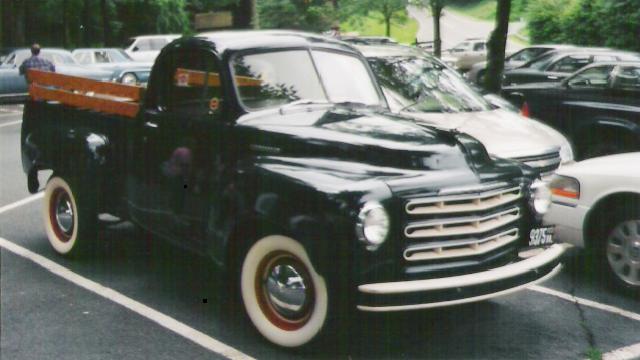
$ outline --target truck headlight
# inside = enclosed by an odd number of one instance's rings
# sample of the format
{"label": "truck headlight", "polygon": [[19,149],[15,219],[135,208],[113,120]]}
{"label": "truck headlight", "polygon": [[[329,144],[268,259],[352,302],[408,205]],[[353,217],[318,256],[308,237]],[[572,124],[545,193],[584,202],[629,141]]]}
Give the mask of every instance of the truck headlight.
{"label": "truck headlight", "polygon": [[580,197],[580,184],[578,180],[567,176],[555,175],[551,181],[550,186],[550,190],[551,194],[555,196],[560,197],[567,199],[578,200]]}
{"label": "truck headlight", "polygon": [[122,76],[121,81],[122,84],[133,85],[135,85],[138,81],[138,80],[135,74],[131,73],[126,73],[126,74]]}
{"label": "truck headlight", "polygon": [[534,210],[536,214],[542,215],[546,213],[550,207],[551,201],[551,192],[548,183],[541,180],[537,178],[532,184],[530,188],[530,207]]}
{"label": "truck headlight", "polygon": [[367,250],[375,250],[385,241],[389,232],[390,223],[388,214],[385,209],[380,203],[371,201],[364,204],[358,215],[358,221],[356,225],[356,232],[359,240],[367,244]]}

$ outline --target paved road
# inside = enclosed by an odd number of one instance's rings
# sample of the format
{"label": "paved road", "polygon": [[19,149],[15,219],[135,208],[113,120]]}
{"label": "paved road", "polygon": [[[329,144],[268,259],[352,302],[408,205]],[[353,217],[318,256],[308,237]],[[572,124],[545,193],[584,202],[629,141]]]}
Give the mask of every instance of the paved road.
{"label": "paved road", "polygon": [[[207,260],[189,254],[139,233],[128,223],[104,229],[100,233],[100,250],[94,257],[83,260],[69,260],[56,255],[48,245],[41,220],[41,198],[9,210],[5,207],[28,196],[19,158],[20,108],[4,106],[0,109],[0,242],[4,239],[99,285],[91,291],[63,278],[64,273],[53,274],[33,261],[0,247],[0,359],[193,359],[222,357],[197,343],[204,337],[217,340],[251,357],[269,359],[306,358],[393,359],[401,358],[580,359],[592,347],[606,352],[640,343],[640,300],[610,290],[584,274],[582,257],[575,254],[567,258],[567,269],[541,289],[557,289],[562,297],[571,294],[597,302],[578,304],[556,296],[529,290],[482,303],[427,311],[382,315],[359,315],[345,347],[336,346],[331,338],[327,346],[315,352],[290,352],[273,347],[262,340],[249,324],[236,297],[231,296],[223,274],[216,272]],[[120,295],[184,324],[182,337],[168,319],[151,320],[137,307],[125,309],[114,296],[99,296],[105,287],[117,291]],[[606,303],[628,313],[616,314],[602,308]]]}
{"label": "paved road", "polygon": [[[479,20],[458,14],[451,11],[444,10],[441,19],[441,34],[443,45],[443,49],[448,49],[468,38],[488,38],[495,25],[493,22]],[[417,20],[419,27],[417,37],[419,41],[433,41],[433,20],[429,11],[423,8],[409,6],[407,9],[410,16]],[[526,25],[522,22],[511,22],[509,28],[509,34],[515,34]],[[521,46],[508,40],[507,49],[512,51],[521,48]]]}

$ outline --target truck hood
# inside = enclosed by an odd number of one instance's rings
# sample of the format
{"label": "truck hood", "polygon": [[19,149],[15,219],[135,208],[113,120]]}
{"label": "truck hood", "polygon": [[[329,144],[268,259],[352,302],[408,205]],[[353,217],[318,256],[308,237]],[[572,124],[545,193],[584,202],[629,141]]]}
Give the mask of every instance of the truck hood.
{"label": "truck hood", "polygon": [[412,117],[417,121],[426,123],[446,129],[454,129],[472,136],[480,141],[491,155],[504,158],[511,158],[526,157],[546,153],[553,150],[557,150],[567,142],[563,135],[538,121],[523,117],[516,113],[501,109],[497,110],[454,113],[424,113],[406,112],[402,114]]}
{"label": "truck hood", "polygon": [[323,105],[313,105],[251,113],[240,118],[237,123],[244,144],[258,154],[293,157],[310,157],[350,161],[382,167],[401,169],[426,170],[468,168],[466,150],[452,133],[436,129],[426,124],[422,125],[405,119],[367,110],[355,110]]}

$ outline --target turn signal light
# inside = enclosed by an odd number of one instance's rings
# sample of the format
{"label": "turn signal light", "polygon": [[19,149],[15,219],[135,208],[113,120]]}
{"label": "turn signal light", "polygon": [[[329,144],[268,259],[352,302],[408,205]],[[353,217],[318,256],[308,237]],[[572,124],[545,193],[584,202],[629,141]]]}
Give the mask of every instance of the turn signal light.
{"label": "turn signal light", "polygon": [[529,106],[527,102],[524,102],[520,110],[520,114],[525,117],[530,117],[530,111]]}

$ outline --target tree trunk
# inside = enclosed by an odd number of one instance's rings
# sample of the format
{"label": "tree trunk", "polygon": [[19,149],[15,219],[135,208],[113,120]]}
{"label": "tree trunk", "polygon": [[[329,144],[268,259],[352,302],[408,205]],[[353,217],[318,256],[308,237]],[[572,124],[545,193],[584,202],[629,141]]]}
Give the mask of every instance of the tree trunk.
{"label": "tree trunk", "polygon": [[62,5],[62,11],[63,33],[63,47],[66,48],[70,48],[71,46],[70,35],[70,30],[68,12],[68,0],[63,0]]}
{"label": "tree trunk", "polygon": [[2,17],[1,36],[2,47],[9,47],[12,45],[14,45],[13,40],[12,14],[14,13],[12,0],[1,0],[0,4],[1,8]]}
{"label": "tree trunk", "polygon": [[16,1],[13,5],[13,36],[14,44],[18,46],[26,46],[25,33],[24,12],[26,7],[23,1]]}
{"label": "tree trunk", "polygon": [[502,76],[504,69],[504,62],[509,22],[511,4],[511,0],[498,0],[496,19],[496,27],[490,37],[488,44],[488,62],[485,80],[485,87],[489,92],[496,93],[500,92]]}
{"label": "tree trunk", "polygon": [[441,35],[440,26],[440,22],[443,6],[440,2],[440,0],[432,0],[431,5],[431,10],[433,22],[434,31],[433,46],[434,51],[433,52],[435,57],[439,58],[441,57],[442,47]]}
{"label": "tree trunk", "polygon": [[391,16],[385,16],[386,34],[387,37],[390,37],[391,33]]}
{"label": "tree trunk", "polygon": [[102,25],[103,45],[107,46],[111,45],[111,33],[109,15],[109,8],[106,0],[101,0]]}
{"label": "tree trunk", "polygon": [[83,5],[81,25],[82,37],[82,43],[84,47],[90,47],[91,31],[90,6],[90,0],[84,0]]}

